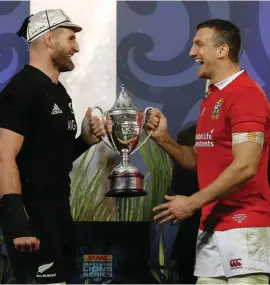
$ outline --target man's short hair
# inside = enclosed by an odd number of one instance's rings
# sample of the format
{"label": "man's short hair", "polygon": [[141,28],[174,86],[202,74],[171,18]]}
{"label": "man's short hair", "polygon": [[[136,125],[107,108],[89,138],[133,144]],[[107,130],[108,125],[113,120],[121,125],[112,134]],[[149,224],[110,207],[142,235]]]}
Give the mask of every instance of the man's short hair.
{"label": "man's short hair", "polygon": [[195,29],[199,30],[203,28],[207,28],[214,29],[216,34],[215,39],[217,45],[219,46],[223,44],[227,44],[229,47],[229,52],[228,56],[231,61],[235,63],[239,63],[239,58],[241,47],[241,38],[239,28],[231,22],[226,20],[218,19],[213,19],[206,21],[199,24]]}

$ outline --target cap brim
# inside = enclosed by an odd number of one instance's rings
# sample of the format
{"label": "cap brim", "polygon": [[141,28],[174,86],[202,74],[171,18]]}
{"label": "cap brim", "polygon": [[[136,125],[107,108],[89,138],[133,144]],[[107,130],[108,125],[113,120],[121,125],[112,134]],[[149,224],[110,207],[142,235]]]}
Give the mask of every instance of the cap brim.
{"label": "cap brim", "polygon": [[57,26],[60,27],[66,27],[71,29],[75,31],[73,32],[77,32],[75,33],[82,31],[82,27],[79,26],[72,23],[65,23],[62,25]]}

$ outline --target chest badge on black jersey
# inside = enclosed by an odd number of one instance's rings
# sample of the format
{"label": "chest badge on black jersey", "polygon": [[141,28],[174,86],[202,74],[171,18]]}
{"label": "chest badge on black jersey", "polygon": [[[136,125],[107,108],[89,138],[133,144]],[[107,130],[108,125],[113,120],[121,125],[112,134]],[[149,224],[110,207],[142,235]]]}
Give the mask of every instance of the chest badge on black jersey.
{"label": "chest badge on black jersey", "polygon": [[215,105],[213,109],[211,119],[213,120],[217,120],[219,116],[221,107],[224,101],[222,97],[221,99],[219,99],[217,103]]}

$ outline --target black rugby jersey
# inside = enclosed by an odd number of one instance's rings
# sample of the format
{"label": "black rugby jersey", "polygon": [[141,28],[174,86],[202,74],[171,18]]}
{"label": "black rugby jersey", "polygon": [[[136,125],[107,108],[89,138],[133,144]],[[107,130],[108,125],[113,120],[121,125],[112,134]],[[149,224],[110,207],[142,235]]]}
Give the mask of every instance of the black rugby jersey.
{"label": "black rugby jersey", "polygon": [[70,181],[69,174],[72,168],[73,161],[90,147],[80,138],[75,139],[77,127],[72,107],[72,102],[70,97],[61,83],[56,84],[51,81],[51,79],[40,70],[27,64],[22,70],[15,75],[1,93],[0,98],[0,127],[13,131],[24,136],[24,141],[20,152],[17,157],[17,163],[19,170],[22,187],[22,191],[25,199],[31,201],[48,200],[52,203],[68,203]]}

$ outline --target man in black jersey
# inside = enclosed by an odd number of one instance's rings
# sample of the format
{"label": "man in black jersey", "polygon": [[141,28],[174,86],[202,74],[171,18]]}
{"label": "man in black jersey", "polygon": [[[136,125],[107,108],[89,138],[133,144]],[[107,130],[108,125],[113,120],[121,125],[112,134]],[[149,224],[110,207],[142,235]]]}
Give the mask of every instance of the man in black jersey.
{"label": "man in black jersey", "polygon": [[[71,57],[80,50],[75,36],[82,28],[72,23],[69,17],[60,9],[42,11],[25,20],[18,34],[26,38],[29,44],[30,52],[30,63],[13,77],[0,96],[0,194],[2,195],[0,216],[2,230],[10,259],[18,284],[69,282],[72,276],[72,269],[75,263],[75,249],[72,218],[69,205],[70,185],[69,174],[72,168],[72,162],[91,146],[100,142],[105,133],[105,123],[95,117],[91,118],[91,111],[89,107],[82,124],[81,135],[75,140],[77,126],[72,107],[72,102],[64,87],[58,80],[60,73],[73,70],[74,66]],[[106,121],[110,128],[111,122]]]}

